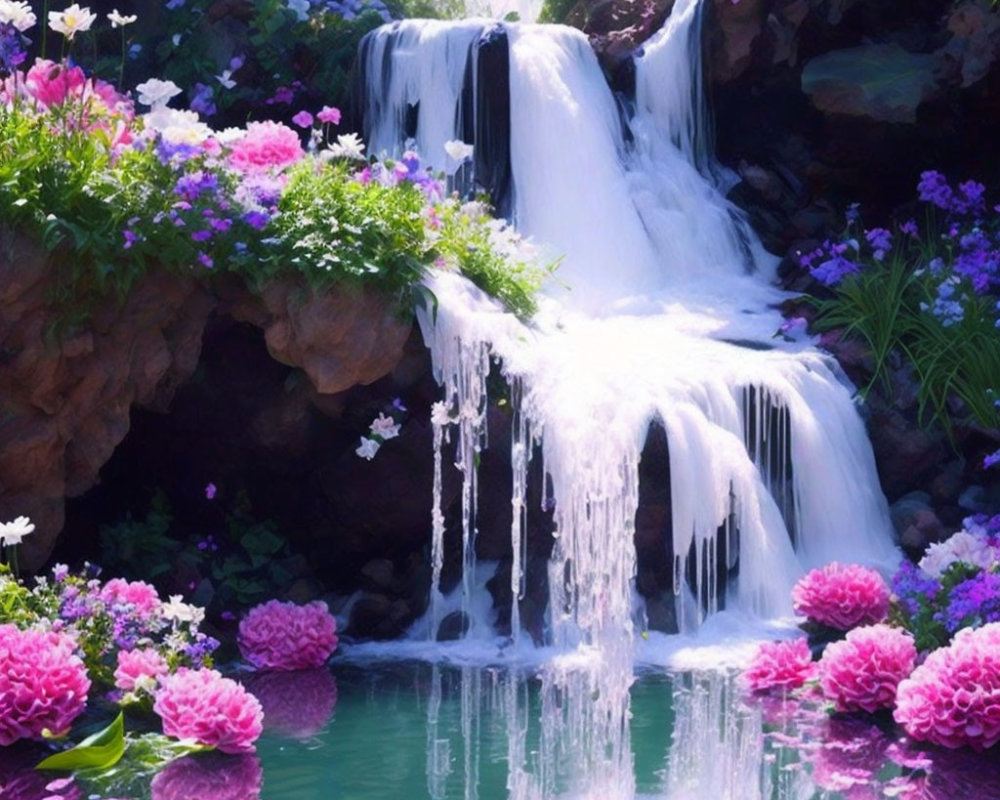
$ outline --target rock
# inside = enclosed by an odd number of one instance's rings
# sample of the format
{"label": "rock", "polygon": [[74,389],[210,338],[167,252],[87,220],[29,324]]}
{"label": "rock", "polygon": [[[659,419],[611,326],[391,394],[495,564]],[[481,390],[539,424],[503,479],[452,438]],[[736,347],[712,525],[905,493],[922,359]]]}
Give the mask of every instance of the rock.
{"label": "rock", "polygon": [[411,330],[411,320],[401,318],[399,310],[383,295],[368,290],[310,291],[290,280],[270,282],[261,292],[269,317],[264,326],[268,350],[274,358],[282,363],[302,367],[320,394],[334,394],[358,384],[366,385],[389,373],[399,361]]}
{"label": "rock", "polygon": [[935,58],[931,55],[908,52],[895,43],[865,45],[834,51],[810,60],[804,67],[801,78],[802,89],[811,99],[816,108],[828,114],[866,117],[878,121],[894,123],[915,123],[917,107],[937,91],[937,81],[934,74]]}
{"label": "rock", "polygon": [[394,580],[394,567],[391,560],[383,558],[371,560],[362,567],[361,574],[367,584],[367,588],[377,591],[388,591],[392,587]]}
{"label": "rock", "polygon": [[762,33],[767,19],[767,2],[763,0],[742,0],[738,4],[728,0],[714,0],[712,8],[713,14],[711,60],[713,80],[721,82],[731,81],[743,73],[751,63],[754,47]]}
{"label": "rock", "polygon": [[1000,19],[987,3],[975,0],[957,4],[952,10],[947,22],[947,30],[954,35],[938,53],[946,62],[951,62],[963,88],[971,86],[986,77],[1000,54]]}
{"label": "rock", "polygon": [[928,508],[916,512],[910,525],[904,530],[900,539],[900,544],[906,549],[915,554],[922,554],[929,544],[947,539],[948,532],[943,524],[934,512]]}
{"label": "rock", "polygon": [[942,471],[932,479],[928,485],[928,489],[935,502],[941,504],[951,504],[955,503],[964,486],[964,477],[965,465],[962,460],[954,460],[947,464]]}
{"label": "rock", "polygon": [[890,507],[890,517],[897,536],[902,536],[903,532],[915,522],[918,513],[931,510],[930,495],[923,491],[912,491],[897,499]]}
{"label": "rock", "polygon": [[455,641],[464,637],[471,625],[470,621],[467,615],[460,611],[455,611],[445,616],[442,620],[438,628],[436,639],[439,642]]}
{"label": "rock", "polygon": [[872,408],[869,425],[876,461],[884,492],[891,499],[899,496],[919,485],[948,453],[948,446],[943,433],[924,430],[907,421],[899,412],[889,408]]}
{"label": "rock", "polygon": [[403,634],[414,617],[407,603],[401,600],[394,600],[384,594],[364,593],[352,606],[348,625],[344,632],[348,637],[383,640],[396,638]]}

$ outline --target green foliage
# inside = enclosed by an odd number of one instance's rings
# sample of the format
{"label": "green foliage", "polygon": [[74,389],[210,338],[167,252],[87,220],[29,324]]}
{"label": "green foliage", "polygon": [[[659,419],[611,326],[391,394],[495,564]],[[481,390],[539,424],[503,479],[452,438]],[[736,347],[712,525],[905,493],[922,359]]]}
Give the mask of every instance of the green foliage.
{"label": "green foliage", "polygon": [[84,769],[106,770],[118,763],[125,751],[125,742],[123,714],[120,712],[109,726],[86,738],[73,747],[48,757],[35,767],[40,770],[57,770],[72,771]]}
{"label": "green foliage", "polygon": [[569,15],[578,4],[578,0],[544,0],[538,18],[538,22],[545,23],[564,23]]}
{"label": "green foliage", "polygon": [[153,580],[172,570],[176,556],[182,545],[168,534],[174,519],[165,492],[157,491],[152,500],[150,510],[143,520],[134,519],[130,513],[125,519],[113,525],[101,526],[100,533],[102,562],[109,568],[132,577]]}
{"label": "green foliage", "polygon": [[405,290],[421,277],[430,252],[420,215],[426,201],[417,187],[409,183],[387,186],[375,181],[363,184],[351,179],[344,164],[318,170],[308,162],[294,171],[279,204],[279,214],[275,220],[272,253],[256,253],[259,265],[253,274],[254,280],[263,281],[292,269],[299,271],[314,285],[346,282],[375,284],[398,298],[409,297]]}
{"label": "green foliage", "polygon": [[[955,424],[973,424],[992,429],[1000,428],[1000,408],[996,403],[1000,386],[1000,337],[997,332],[997,296],[955,269],[962,251],[952,247],[963,236],[956,226],[948,237],[938,236],[932,219],[923,238],[898,231],[890,251],[880,258],[851,235],[850,225],[843,241],[851,258],[843,257],[857,269],[840,279],[823,299],[813,300],[819,311],[815,324],[819,330],[842,329],[847,337],[860,338],[869,348],[873,361],[873,373],[865,393],[878,383],[891,392],[894,354],[913,370],[918,383],[918,418],[923,426],[939,425],[951,436]],[[969,245],[963,254],[981,255]],[[977,226],[970,231],[978,238],[981,232]]]}

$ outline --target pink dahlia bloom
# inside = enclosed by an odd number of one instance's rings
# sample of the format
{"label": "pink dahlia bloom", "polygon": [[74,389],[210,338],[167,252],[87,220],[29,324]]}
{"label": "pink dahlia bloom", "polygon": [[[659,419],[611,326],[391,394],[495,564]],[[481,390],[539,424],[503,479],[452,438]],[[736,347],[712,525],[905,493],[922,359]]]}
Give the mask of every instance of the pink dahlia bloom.
{"label": "pink dahlia bloom", "polygon": [[795,611],[813,621],[844,632],[859,625],[883,622],[888,614],[890,592],[886,582],[877,571],[857,565],[843,565],[833,562],[820,569],[814,569],[801,578],[795,586],[792,593]]}
{"label": "pink dahlia bloom", "polygon": [[107,606],[126,605],[131,605],[139,616],[149,618],[160,610],[161,602],[156,589],[150,584],[140,581],[130,582],[120,578],[116,578],[107,582],[101,590],[100,597]]}
{"label": "pink dahlia bloom", "polygon": [[235,169],[242,172],[252,172],[270,170],[279,171],[301,159],[304,153],[299,136],[294,130],[285,125],[268,120],[261,122],[250,122],[246,128],[246,135],[232,143],[228,163]]}
{"label": "pink dahlia bloom", "polygon": [[165,735],[182,739],[193,739],[199,743],[215,747],[224,753],[251,753],[255,751],[254,743],[262,732],[262,709],[260,703],[237,682],[221,676],[217,671],[209,669],[192,670],[183,668],[174,674],[164,677],[155,697],[154,710],[161,718]]}
{"label": "pink dahlia bloom", "polygon": [[145,684],[152,687],[159,677],[167,674],[168,668],[166,660],[153,648],[141,648],[130,651],[120,650],[117,656],[117,667],[114,673],[116,687],[125,691],[133,691]]}
{"label": "pink dahlia bloom", "polygon": [[1000,623],[990,623],[978,629],[964,629],[959,631],[950,645],[932,652],[922,664],[899,686],[894,717],[913,738],[951,748],[968,746],[980,753],[1000,741]]}
{"label": "pink dahlia bloom", "polygon": [[186,757],[171,762],[153,778],[151,785],[152,800],[247,800],[259,800],[262,786],[262,768],[257,756],[246,754],[234,757],[209,754],[196,757]]}
{"label": "pink dahlia bloom", "polygon": [[752,691],[761,692],[777,688],[782,689],[792,689],[800,687],[815,675],[815,666],[812,661],[812,656],[806,639],[799,638],[787,641],[762,643],[742,676],[743,683]]}
{"label": "pink dahlia bloom", "polygon": [[258,671],[247,676],[246,687],[260,702],[264,711],[264,725],[266,729],[275,731],[291,738],[304,739],[315,735],[321,731],[331,719],[337,700],[337,685],[334,677],[326,666],[313,669],[293,672],[283,671]]}
{"label": "pink dahlia bloom", "polygon": [[900,629],[881,624],[855,629],[849,632],[844,640],[828,645],[819,663],[820,686],[825,697],[833,701],[838,711],[848,712],[862,710],[870,713],[882,708],[891,708],[895,703],[897,686],[913,671],[917,653],[912,635]]}
{"label": "pink dahlia bloom", "polygon": [[84,709],[91,684],[82,660],[77,656],[75,641],[65,634],[35,630],[20,631],[14,625],[0,625],[0,745],[7,746],[22,738],[39,738],[46,729],[57,735],[66,733],[74,720]]}
{"label": "pink dahlia bloom", "polygon": [[325,603],[317,601],[301,606],[292,603],[273,600],[253,608],[239,624],[238,644],[243,657],[254,666],[260,669],[293,670],[308,669],[323,666],[337,647],[336,624]]}

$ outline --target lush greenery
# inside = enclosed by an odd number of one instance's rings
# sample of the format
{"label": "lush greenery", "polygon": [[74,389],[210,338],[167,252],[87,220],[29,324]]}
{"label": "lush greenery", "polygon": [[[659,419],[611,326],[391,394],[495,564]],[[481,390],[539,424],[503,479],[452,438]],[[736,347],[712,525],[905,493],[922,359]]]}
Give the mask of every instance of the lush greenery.
{"label": "lush greenery", "polygon": [[415,153],[382,164],[365,156],[363,143],[353,134],[332,135],[342,116],[334,106],[298,110],[293,127],[268,120],[216,132],[195,111],[168,107],[181,88],[169,81],[154,79],[137,86],[137,104],[151,109],[140,116],[132,99],[74,64],[38,60],[27,71],[18,70],[28,40],[11,28],[11,46],[21,54],[0,67],[0,126],[0,216],[6,225],[38,237],[51,252],[59,300],[68,315],[83,313],[99,298],[113,292],[123,297],[150,267],[196,272],[207,281],[220,272],[237,272],[252,286],[283,274],[302,274],[313,287],[362,283],[392,294],[404,309],[411,304],[411,290],[429,265],[462,271],[521,315],[533,313],[533,296],[545,273],[512,231],[491,219],[486,208],[448,194],[444,177],[428,173]]}
{"label": "lush greenery", "polygon": [[850,210],[844,235],[803,256],[802,261],[825,289],[818,302],[820,330],[839,328],[867,343],[873,358],[873,380],[891,388],[891,373],[897,356],[912,369],[918,381],[920,420],[926,424],[939,423],[949,432],[956,423],[977,425],[990,429],[1000,428],[1000,337],[997,332],[1000,279],[1000,228],[995,211],[987,209],[982,185],[970,181],[953,190],[938,173],[924,173],[919,189],[927,211],[924,225],[909,219],[891,230],[883,228],[864,229],[856,208]]}

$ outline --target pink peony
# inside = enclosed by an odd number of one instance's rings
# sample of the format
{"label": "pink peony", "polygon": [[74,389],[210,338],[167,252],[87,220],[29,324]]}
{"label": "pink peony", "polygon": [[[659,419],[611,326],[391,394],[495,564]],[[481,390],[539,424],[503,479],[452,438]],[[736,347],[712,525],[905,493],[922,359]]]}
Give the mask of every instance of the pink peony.
{"label": "pink peony", "polygon": [[855,629],[849,632],[844,640],[828,645],[819,663],[820,686],[825,697],[833,701],[838,711],[852,711],[863,710],[871,713],[882,708],[891,708],[895,702],[897,685],[912,672],[917,654],[912,636],[903,630],[881,624]]}
{"label": "pink peony", "polygon": [[324,665],[337,646],[336,624],[325,603],[317,601],[301,606],[292,603],[273,600],[253,608],[239,624],[238,644],[243,657],[255,667],[263,669],[290,670],[310,669]]}
{"label": "pink peony", "polygon": [[168,664],[161,654],[151,648],[142,648],[130,651],[120,650],[117,656],[117,667],[114,673],[116,687],[125,691],[133,691],[144,682],[153,686],[157,678],[168,673]]}
{"label": "pink peony", "polygon": [[334,107],[324,106],[317,115],[317,118],[321,123],[337,125],[341,122],[341,114],[340,110]]}
{"label": "pink peony", "polygon": [[74,719],[84,710],[90,685],[84,664],[75,652],[75,641],[65,634],[35,630],[21,631],[11,624],[0,625],[0,745],[9,745],[22,738],[38,738],[46,729],[57,735],[67,733]]}
{"label": "pink peony", "polygon": [[130,582],[119,577],[108,581],[100,591],[100,597],[107,606],[126,605],[132,606],[135,612],[139,616],[147,618],[152,616],[160,610],[161,602],[156,589],[150,584],[140,581]]}
{"label": "pink peony", "polygon": [[1000,623],[990,623],[978,629],[964,629],[959,631],[950,645],[932,652],[923,664],[899,685],[895,718],[913,738],[951,748],[968,746],[980,753],[1000,741]]}
{"label": "pink peony", "polygon": [[293,672],[283,671],[260,671],[247,675],[246,688],[258,698],[264,711],[264,727],[292,738],[303,739],[318,734],[331,719],[337,700],[337,685],[334,677],[326,667]]}
{"label": "pink peony", "polygon": [[29,95],[43,105],[49,107],[62,104],[70,95],[79,95],[87,79],[83,71],[78,65],[70,68],[45,59],[37,59],[25,76],[25,86]]}
{"label": "pink peony", "polygon": [[183,668],[176,673],[163,678],[154,703],[154,710],[161,718],[165,735],[183,739],[193,739],[201,744],[212,746],[225,753],[251,753],[255,751],[254,743],[262,731],[262,711],[260,703],[238,683],[211,669],[192,670]]}
{"label": "pink peony", "polygon": [[228,161],[231,166],[241,172],[251,172],[264,171],[269,169],[280,170],[298,161],[305,155],[298,134],[292,129],[282,124],[268,120],[263,122],[250,122],[246,128],[246,135],[232,143]]}
{"label": "pink peony", "polygon": [[262,768],[257,756],[246,754],[234,757],[209,754],[196,757],[187,757],[171,762],[153,778],[151,785],[152,800],[244,800],[259,800],[262,784]]}
{"label": "pink peony", "polygon": [[767,691],[775,688],[792,689],[800,687],[815,675],[815,669],[807,640],[800,638],[794,640],[762,643],[742,676],[743,683],[752,691],[757,692]]}
{"label": "pink peony", "polygon": [[818,623],[840,630],[848,630],[859,625],[883,622],[888,614],[890,592],[886,582],[877,571],[857,565],[843,565],[833,562],[820,569],[814,569],[801,578],[795,586],[792,593],[795,611]]}

